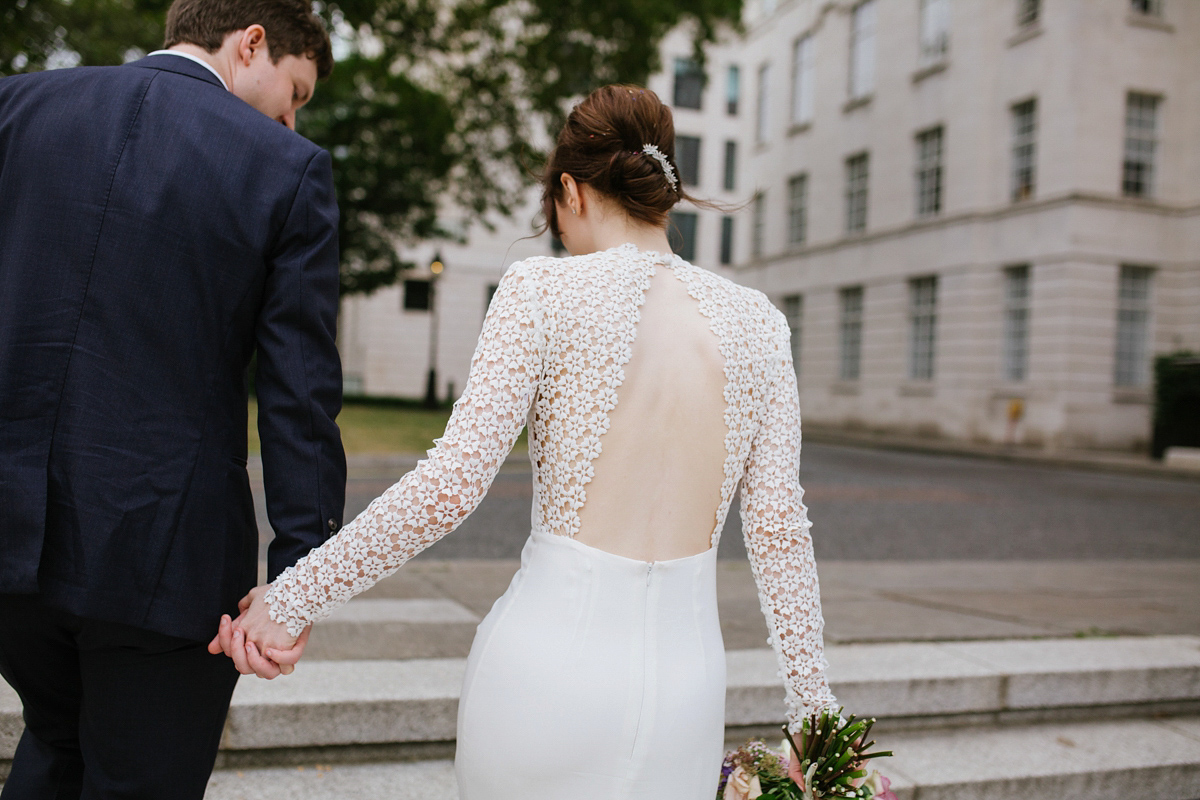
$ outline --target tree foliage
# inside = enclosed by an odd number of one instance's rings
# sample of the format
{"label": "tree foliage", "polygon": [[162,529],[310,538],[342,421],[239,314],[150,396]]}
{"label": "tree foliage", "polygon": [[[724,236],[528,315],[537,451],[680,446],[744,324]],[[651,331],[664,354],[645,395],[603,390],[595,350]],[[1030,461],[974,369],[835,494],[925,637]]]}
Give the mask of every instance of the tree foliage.
{"label": "tree foliage", "polygon": [[[338,61],[333,74],[299,115],[299,131],[331,152],[341,211],[342,292],[368,292],[393,283],[410,264],[403,256],[407,245],[434,237],[460,235],[466,224],[484,223],[491,213],[510,214],[524,195],[549,134],[560,126],[570,101],[607,82],[643,83],[659,67],[658,48],[664,35],[680,24],[691,23],[697,45],[712,39],[722,24],[737,24],[742,0],[342,0],[314,4],[334,32]],[[5,0],[12,5],[0,12],[0,74],[76,64],[116,64],[158,47],[162,39],[162,22],[170,0]]]}

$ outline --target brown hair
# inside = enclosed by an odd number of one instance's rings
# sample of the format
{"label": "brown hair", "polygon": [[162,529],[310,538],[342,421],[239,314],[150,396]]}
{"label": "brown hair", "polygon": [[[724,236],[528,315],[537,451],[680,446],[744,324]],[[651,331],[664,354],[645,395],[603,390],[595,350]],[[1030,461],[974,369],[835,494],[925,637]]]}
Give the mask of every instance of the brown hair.
{"label": "brown hair", "polygon": [[[614,199],[635,219],[657,226],[664,226],[670,209],[681,200],[695,200],[684,192],[675,160],[675,135],[671,111],[651,90],[629,85],[608,85],[595,90],[571,111],[550,156],[542,178],[542,205],[547,227],[556,237],[560,236],[555,203],[563,197],[562,174],[569,174],[578,182]],[[666,157],[677,180],[673,188],[660,161],[643,151],[644,145],[654,145]]]}
{"label": "brown hair", "polygon": [[258,24],[263,26],[270,55],[273,63],[288,55],[311,58],[315,61],[320,79],[327,77],[334,68],[329,34],[319,17],[313,14],[311,4],[305,0],[175,0],[167,14],[164,49],[182,43],[198,45],[211,53],[219,50],[228,34]]}

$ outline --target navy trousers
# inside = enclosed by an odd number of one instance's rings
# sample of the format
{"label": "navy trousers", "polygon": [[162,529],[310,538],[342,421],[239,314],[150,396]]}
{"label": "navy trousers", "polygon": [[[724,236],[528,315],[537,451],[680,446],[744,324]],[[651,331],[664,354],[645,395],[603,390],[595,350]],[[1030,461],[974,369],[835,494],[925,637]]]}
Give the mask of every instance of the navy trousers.
{"label": "navy trousers", "polygon": [[89,620],[46,606],[35,596],[0,595],[0,673],[22,698],[26,726],[1,796],[5,800],[201,800],[213,767],[228,707],[239,674],[227,657],[208,654],[205,643],[168,636],[120,624]]}

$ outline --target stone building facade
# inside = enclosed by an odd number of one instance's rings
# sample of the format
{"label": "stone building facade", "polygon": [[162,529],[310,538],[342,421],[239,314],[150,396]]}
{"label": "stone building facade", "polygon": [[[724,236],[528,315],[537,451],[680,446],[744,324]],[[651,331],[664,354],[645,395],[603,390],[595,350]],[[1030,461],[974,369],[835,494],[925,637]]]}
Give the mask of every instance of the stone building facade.
{"label": "stone building facade", "polygon": [[[1148,439],[1153,355],[1200,345],[1200,1],[1157,0],[749,0],[744,33],[709,48],[702,72],[691,60],[690,37],[678,30],[663,43],[663,69],[649,85],[676,108],[677,158],[694,194],[719,201],[725,209],[682,209],[672,219],[678,249],[695,262],[767,293],[791,319],[804,416],[814,424],[1051,447],[1140,448]],[[429,312],[403,311],[403,288],[345,302],[341,335],[349,387],[372,394],[421,395],[428,362]],[[439,376],[461,388],[489,290],[511,260],[551,250],[544,239],[511,243],[531,230],[521,218],[462,248],[442,247],[447,270],[439,280]]]}

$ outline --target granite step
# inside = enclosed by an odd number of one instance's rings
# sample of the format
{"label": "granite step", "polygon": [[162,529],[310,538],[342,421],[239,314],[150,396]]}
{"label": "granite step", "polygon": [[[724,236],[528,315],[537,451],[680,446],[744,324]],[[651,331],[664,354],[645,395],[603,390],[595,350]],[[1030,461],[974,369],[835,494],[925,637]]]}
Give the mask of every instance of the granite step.
{"label": "granite step", "polygon": [[[1156,636],[966,642],[836,645],[827,648],[833,690],[848,710],[880,719],[880,730],[1076,721],[1200,713],[1200,636]],[[302,662],[293,675],[270,682],[247,676],[237,686],[223,738],[221,765],[234,766],[393,758],[435,758],[452,753],[464,659],[432,659]],[[761,649],[728,651],[727,729],[730,735],[773,734],[782,720],[783,694],[773,651]],[[21,731],[20,704],[14,692],[0,681],[0,759],[10,759]]]}
{"label": "granite step", "polygon": [[[1154,721],[1133,720],[984,727],[961,730],[896,732],[886,742],[896,755],[876,765],[890,777],[899,800],[1059,800],[1075,798],[1094,800],[1195,800],[1200,797],[1200,716]],[[336,800],[366,796],[384,800],[455,800],[458,796],[450,759],[416,762],[349,765],[310,764],[301,766],[217,771],[211,779],[205,800]]]}

